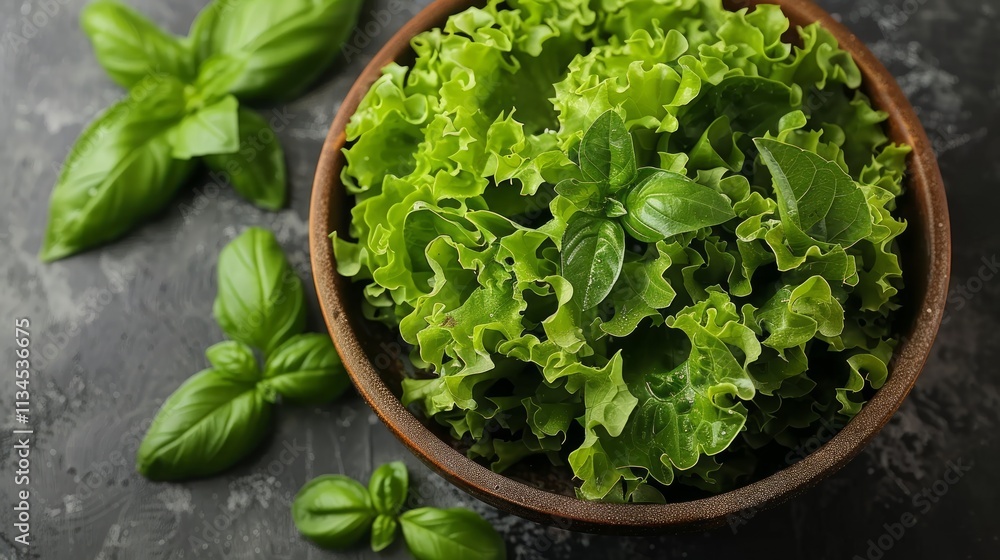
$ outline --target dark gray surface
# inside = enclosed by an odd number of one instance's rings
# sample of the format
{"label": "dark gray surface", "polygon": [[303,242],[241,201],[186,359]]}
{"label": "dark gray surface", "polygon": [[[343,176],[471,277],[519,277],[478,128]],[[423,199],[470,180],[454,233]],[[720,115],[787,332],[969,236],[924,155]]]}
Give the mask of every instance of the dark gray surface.
{"label": "dark gray surface", "polygon": [[[293,493],[311,477],[334,471],[365,479],[374,465],[393,459],[406,459],[426,505],[464,505],[482,512],[506,536],[513,558],[840,558],[867,557],[870,539],[892,546],[884,558],[995,558],[1000,539],[1000,454],[997,447],[999,283],[983,262],[997,262],[1000,245],[996,214],[1000,201],[1000,140],[992,132],[1000,129],[1000,80],[995,53],[1000,7],[992,0],[825,0],[820,3],[843,18],[890,67],[918,109],[938,149],[949,192],[955,245],[952,304],[932,357],[914,392],[891,423],[854,462],[810,492],[775,510],[760,513],[738,527],[689,536],[639,539],[589,536],[543,527],[499,513],[455,490],[411,457],[355,394],[329,407],[280,410],[275,436],[258,456],[225,476],[184,484],[152,484],[134,473],[134,449],[162,400],[190,375],[206,366],[203,349],[223,337],[209,314],[215,291],[215,262],[219,249],[247,225],[273,228],[303,277],[308,277],[306,221],[311,178],[323,138],[344,94],[369,58],[409,14],[395,16],[355,60],[344,63],[311,93],[282,109],[290,121],[279,133],[288,156],[293,188],[291,208],[276,214],[257,211],[228,191],[215,191],[205,179],[158,218],[119,243],[52,265],[40,265],[35,256],[42,240],[48,199],[60,163],[86,122],[123,94],[98,67],[76,22],[83,0],[9,0],[0,7],[0,265],[4,289],[0,302],[0,403],[0,560],[14,559],[13,527],[13,320],[30,317],[34,351],[54,353],[33,375],[32,545],[25,556],[44,559],[317,558],[406,558],[399,545],[379,557],[363,548],[337,555],[316,550],[296,535],[287,506]],[[183,33],[205,0],[129,0],[154,20]],[[884,528],[910,513],[918,523],[896,539]],[[47,5],[53,14],[31,34],[21,17],[35,17]],[[954,483],[941,482],[952,461],[972,468]],[[933,502],[919,494],[936,489],[945,494]],[[371,0],[369,10],[386,6],[388,0]],[[313,300],[313,324],[322,324]]]}

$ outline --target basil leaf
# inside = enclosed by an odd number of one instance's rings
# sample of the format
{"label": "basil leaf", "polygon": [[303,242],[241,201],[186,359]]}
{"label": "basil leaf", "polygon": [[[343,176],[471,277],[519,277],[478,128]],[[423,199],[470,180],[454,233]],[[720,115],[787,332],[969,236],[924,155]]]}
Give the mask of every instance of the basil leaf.
{"label": "basil leaf", "polygon": [[368,531],[376,514],[372,506],[368,491],[359,483],[347,477],[338,475],[326,475],[315,478],[304,486],[295,497],[292,508],[293,520],[300,533],[310,540],[325,548],[346,548],[360,540]]}
{"label": "basil leaf", "polygon": [[603,210],[605,216],[609,218],[614,218],[623,216],[627,214],[627,211],[623,203],[618,200],[613,198],[609,198],[606,203],[605,207]]}
{"label": "basil leaf", "polygon": [[269,210],[278,210],[286,204],[287,192],[285,157],[280,143],[268,123],[254,111],[240,108],[239,113],[239,150],[229,154],[211,154],[205,156],[204,161],[212,171],[225,174],[229,182],[239,194],[259,207]]}
{"label": "basil leaf", "polygon": [[604,184],[595,182],[583,182],[571,178],[559,182],[555,187],[556,193],[566,198],[580,211],[595,216],[603,215],[606,203],[609,199]]}
{"label": "basil leaf", "polygon": [[257,382],[260,378],[260,371],[256,359],[251,348],[242,343],[234,341],[226,341],[214,345],[206,350],[206,356],[214,369],[230,374],[239,379],[250,382]]}
{"label": "basil leaf", "polygon": [[613,221],[577,213],[570,218],[562,242],[561,261],[562,275],[574,288],[573,299],[579,302],[584,311],[596,306],[608,296],[620,273],[624,257],[624,233],[621,226]]}
{"label": "basil leaf", "polygon": [[621,222],[632,237],[644,242],[656,242],[671,236],[723,223],[735,217],[732,205],[727,197],[708,187],[699,184],[682,175],[666,171],[644,168],[640,173],[640,180],[628,191],[624,202],[627,213]]}
{"label": "basil leaf", "polygon": [[234,465],[256,448],[269,428],[272,406],[264,400],[253,381],[241,381],[226,373],[211,369],[193,376],[168,398],[155,417],[137,453],[137,470],[152,481],[180,480],[216,474]]}
{"label": "basil leaf", "polygon": [[285,0],[281,2],[270,0],[216,0],[204,9],[193,25],[191,35],[199,60],[203,62],[214,56],[228,56],[229,63],[241,67],[244,71],[232,81],[228,91],[241,99],[280,100],[295,97],[305,90],[332,62],[356,25],[363,0]]}
{"label": "basil leaf", "polygon": [[585,178],[591,182],[607,184],[612,193],[630,184],[635,179],[637,168],[636,159],[632,139],[621,117],[614,110],[609,110],[600,116],[585,133],[579,150],[580,166]]}
{"label": "basil leaf", "polygon": [[70,152],[51,197],[47,230],[40,256],[43,261],[53,261],[117,238],[166,206],[194,168],[193,162],[174,160],[167,133],[183,116],[182,85],[174,79],[150,79],[134,89],[130,97],[112,106],[87,127]]}
{"label": "basil leaf", "polygon": [[174,76],[183,81],[190,81],[194,76],[194,57],[185,39],[166,33],[156,25],[133,10],[117,2],[101,0],[89,4],[81,11],[80,20],[81,26],[90,39],[98,60],[112,79],[126,89],[131,88],[148,76],[165,73]]}
{"label": "basil leaf", "polygon": [[506,558],[506,547],[504,541],[488,522],[470,510],[458,508],[448,509],[420,508],[406,512],[398,517],[409,552],[418,560],[441,560],[457,558],[474,558],[478,560],[501,560]]}
{"label": "basil leaf", "polygon": [[275,350],[266,361],[264,386],[276,392],[289,401],[298,404],[325,404],[339,397],[350,385],[350,380],[329,335],[316,333],[294,336]]}
{"label": "basil leaf", "polygon": [[398,523],[394,517],[388,515],[380,514],[375,520],[372,526],[371,539],[371,547],[374,552],[379,552],[390,546],[395,539]]}
{"label": "basil leaf", "polygon": [[[213,32],[220,19],[220,15],[226,11],[226,4],[230,5],[234,2],[223,3],[212,0],[196,16],[189,30],[188,36],[194,56],[195,61],[199,67],[199,74],[203,73],[213,55]],[[219,65],[217,69],[223,69],[225,65]]]}
{"label": "basil leaf", "polygon": [[242,75],[244,71],[244,65],[228,56],[217,56],[209,59],[200,64],[199,70],[191,91],[192,103],[208,104],[229,95],[229,89]]}
{"label": "basil leaf", "polygon": [[306,318],[302,283],[287,261],[272,232],[259,228],[250,228],[221,251],[218,261],[218,293],[214,306],[214,314],[220,326],[229,338],[260,349],[268,355],[288,339],[304,330]]}
{"label": "basil leaf", "polygon": [[171,132],[170,136],[174,158],[185,160],[208,154],[228,154],[238,151],[240,144],[238,111],[240,106],[236,98],[230,95],[212,104],[196,110],[186,116]]}
{"label": "basil leaf", "polygon": [[754,141],[766,166],[772,175],[782,223],[791,224],[817,241],[849,247],[872,233],[872,219],[864,193],[845,171],[836,164],[815,153],[804,150],[796,146],[769,139],[759,138]]}
{"label": "basil leaf", "polygon": [[383,465],[374,471],[369,482],[369,489],[375,509],[381,514],[394,515],[399,511],[406,499],[408,488],[408,472],[404,463],[397,461]]}

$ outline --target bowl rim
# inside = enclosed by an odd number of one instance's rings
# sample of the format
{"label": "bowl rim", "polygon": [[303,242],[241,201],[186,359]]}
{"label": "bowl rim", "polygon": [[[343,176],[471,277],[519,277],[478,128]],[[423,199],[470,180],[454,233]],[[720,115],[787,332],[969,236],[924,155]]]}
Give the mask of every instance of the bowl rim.
{"label": "bowl rim", "polygon": [[753,7],[758,4],[778,4],[794,26],[818,21],[854,58],[863,75],[864,89],[876,107],[888,111],[887,133],[892,141],[908,143],[913,149],[908,165],[909,196],[925,220],[916,224],[927,255],[927,277],[919,280],[924,290],[912,322],[912,331],[903,336],[894,356],[888,381],[842,430],[804,458],[760,480],[728,492],[701,499],[664,504],[622,504],[590,502],[536,488],[494,472],[462,454],[432,432],[410,413],[384,382],[366,354],[350,322],[344,296],[348,282],[337,273],[329,235],[334,212],[343,212],[334,202],[347,200],[340,178],[347,122],[385,65],[408,55],[412,36],[442,24],[448,16],[474,5],[482,5],[482,0],[435,0],[396,32],[366,66],[343,101],[323,146],[312,190],[309,220],[311,265],[321,309],[332,338],[357,389],[379,418],[410,451],[451,483],[494,507],[539,522],[579,531],[625,534],[646,534],[694,530],[720,525],[733,515],[772,506],[798,494],[845,465],[882,429],[905,399],[924,366],[943,316],[949,283],[951,254],[950,223],[944,186],[932,146],[913,109],[891,74],[853,33],[810,0],[735,0],[738,7]]}

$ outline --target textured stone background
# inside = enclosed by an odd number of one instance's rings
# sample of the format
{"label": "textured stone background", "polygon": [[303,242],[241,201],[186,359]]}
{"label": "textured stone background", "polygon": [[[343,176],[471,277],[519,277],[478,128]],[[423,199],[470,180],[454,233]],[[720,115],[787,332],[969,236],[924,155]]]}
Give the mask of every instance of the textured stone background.
{"label": "textured stone background", "polygon": [[[76,19],[85,0],[6,0],[0,8],[0,269],[2,279],[0,369],[0,560],[21,557],[12,540],[12,442],[13,361],[11,324],[16,316],[33,319],[33,348],[51,355],[32,376],[35,440],[32,475],[34,544],[24,556],[43,559],[376,558],[363,548],[338,555],[311,548],[295,533],[288,507],[292,494],[312,476],[335,471],[365,479],[375,464],[405,458],[428,503],[439,506],[464,505],[480,511],[503,532],[515,558],[841,558],[868,557],[869,539],[892,543],[884,558],[995,558],[1000,532],[997,426],[1000,382],[997,377],[1000,282],[984,263],[996,265],[1000,244],[996,215],[1000,202],[1000,114],[1000,81],[995,52],[1000,6],[993,0],[820,0],[854,29],[899,78],[935,142],[949,190],[955,244],[952,304],[932,357],[913,394],[887,427],[851,465],[803,496],[731,529],[678,537],[616,538],[573,534],[502,515],[449,486],[410,456],[355,394],[328,408],[282,408],[274,437],[257,457],[226,475],[187,484],[150,484],[134,472],[133,456],[145,424],[171,390],[205,365],[203,349],[223,337],[209,314],[215,291],[215,262],[219,249],[246,226],[260,225],[274,230],[304,278],[308,276],[306,219],[311,178],[323,138],[345,92],[376,49],[411,14],[395,16],[357,57],[343,63],[307,96],[278,110],[289,122],[279,133],[288,155],[293,191],[291,208],[276,214],[260,212],[230,193],[197,184],[153,222],[117,243],[47,267],[36,261],[46,218],[47,200],[61,163],[86,121],[123,94],[98,67]],[[183,32],[206,0],[128,0],[175,32]],[[937,483],[948,492],[926,508],[917,496],[940,481],[952,461],[973,467],[954,484]],[[915,514],[918,526],[890,541],[883,524],[897,522],[904,513]],[[24,31],[23,17],[36,17],[45,5],[54,13],[33,33]],[[398,545],[380,558],[406,558]],[[370,0],[369,9],[382,8],[388,0]],[[313,300],[313,323],[322,324]],[[416,0],[410,13],[430,2]],[[10,39],[24,37],[16,50]]]}

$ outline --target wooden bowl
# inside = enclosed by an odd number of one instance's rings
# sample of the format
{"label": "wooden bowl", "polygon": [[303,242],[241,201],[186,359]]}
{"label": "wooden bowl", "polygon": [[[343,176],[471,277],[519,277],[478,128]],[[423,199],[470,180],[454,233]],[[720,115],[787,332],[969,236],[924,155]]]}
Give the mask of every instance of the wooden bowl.
{"label": "wooden bowl", "polygon": [[360,313],[360,291],[337,273],[329,233],[347,229],[351,204],[340,181],[346,124],[383,67],[391,61],[411,62],[410,40],[419,33],[443,25],[449,16],[478,3],[473,0],[436,0],[395,34],[367,66],[344,100],[323,147],[313,187],[310,217],[310,244],[313,273],[324,317],[337,347],[359,392],[393,433],[424,462],[457,487],[500,509],[535,521],[580,531],[626,534],[650,534],[719,526],[730,516],[746,509],[768,507],[793,497],[845,465],[887,423],[912,388],[928,356],[943,315],[950,273],[950,224],[943,183],[930,142],[913,109],[891,75],[871,52],[846,28],[809,0],[731,1],[731,8],[767,3],[779,4],[794,26],[819,21],[854,58],[863,73],[865,89],[875,106],[889,113],[888,134],[892,140],[914,147],[909,161],[908,190],[900,202],[900,211],[910,224],[900,243],[906,283],[898,326],[901,342],[890,365],[889,380],[846,427],[806,458],[754,483],[720,495],[666,504],[613,504],[582,501],[571,496],[569,474],[557,471],[547,477],[507,476],[492,472],[453,447],[446,434],[431,424],[426,426],[399,401],[402,345],[391,338],[386,339],[387,329],[370,325]]}

